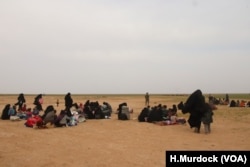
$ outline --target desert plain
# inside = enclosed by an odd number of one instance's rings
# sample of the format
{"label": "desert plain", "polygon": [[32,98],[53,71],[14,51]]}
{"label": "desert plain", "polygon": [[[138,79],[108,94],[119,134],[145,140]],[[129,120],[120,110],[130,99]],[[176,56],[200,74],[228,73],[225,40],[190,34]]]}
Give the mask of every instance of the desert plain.
{"label": "desert plain", "polygon": [[[145,102],[144,95],[76,95],[72,94],[73,102],[85,104],[86,100],[95,101],[101,103],[105,101],[111,104],[113,111],[111,119],[88,120],[73,127],[56,128],[49,125],[47,129],[42,129],[28,128],[24,126],[25,120],[18,121],[0,120],[0,166],[5,167],[111,167],[165,167],[165,153],[169,150],[250,150],[250,107],[236,107],[232,108],[227,105],[217,105],[217,110],[214,110],[213,124],[211,124],[212,132],[205,135],[203,125],[200,134],[194,133],[187,122],[185,125],[174,125],[162,126],[150,123],[139,123],[137,120],[138,115],[145,106]],[[181,101],[185,101],[189,95],[150,95],[150,106],[164,104],[171,108],[173,104],[177,104]],[[50,105],[54,105],[58,114],[64,107],[64,95],[43,95],[44,102],[43,109]],[[119,104],[127,101],[128,107],[134,111],[131,115],[131,120],[125,121],[118,120],[115,112]],[[17,95],[0,95],[0,113],[6,104],[13,104],[17,102]],[[33,102],[35,95],[25,95],[27,107],[34,108]],[[183,117],[187,120],[190,114],[183,114],[178,110],[178,117]],[[60,106],[55,106],[58,98]]]}

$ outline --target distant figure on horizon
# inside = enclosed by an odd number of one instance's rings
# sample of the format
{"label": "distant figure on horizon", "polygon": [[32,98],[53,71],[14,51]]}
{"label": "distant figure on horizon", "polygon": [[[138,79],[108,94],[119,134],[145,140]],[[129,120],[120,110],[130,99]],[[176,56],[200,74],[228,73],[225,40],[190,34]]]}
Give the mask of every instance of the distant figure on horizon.
{"label": "distant figure on horizon", "polygon": [[226,104],[229,104],[229,95],[227,93],[225,99]]}
{"label": "distant figure on horizon", "polygon": [[149,106],[149,96],[148,92],[146,92],[145,99],[145,106]]}
{"label": "distant figure on horizon", "polygon": [[59,105],[59,99],[57,99],[56,104],[58,108]]}

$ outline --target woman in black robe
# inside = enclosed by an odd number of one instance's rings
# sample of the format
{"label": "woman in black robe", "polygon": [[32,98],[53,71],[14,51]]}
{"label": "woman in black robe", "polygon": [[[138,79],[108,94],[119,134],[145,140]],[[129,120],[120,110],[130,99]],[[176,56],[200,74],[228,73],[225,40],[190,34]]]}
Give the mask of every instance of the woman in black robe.
{"label": "woman in black robe", "polygon": [[66,106],[65,110],[69,110],[72,106],[73,104],[73,100],[71,96],[71,93],[67,93],[65,96],[64,101],[65,99],[65,108]]}
{"label": "woman in black robe", "polygon": [[42,105],[43,101],[42,96],[42,94],[37,95],[34,99],[34,101],[33,104],[37,107],[35,108],[39,111],[43,110]]}
{"label": "woman in black robe", "polygon": [[20,111],[22,109],[23,105],[26,101],[23,93],[19,94],[19,95],[17,99],[18,100],[16,104],[14,105],[18,105],[18,111]]}

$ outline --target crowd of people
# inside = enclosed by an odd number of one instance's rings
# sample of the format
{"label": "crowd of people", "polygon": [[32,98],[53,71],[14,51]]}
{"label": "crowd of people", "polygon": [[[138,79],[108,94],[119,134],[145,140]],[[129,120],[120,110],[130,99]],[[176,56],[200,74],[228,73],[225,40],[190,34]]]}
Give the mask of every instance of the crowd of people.
{"label": "crowd of people", "polygon": [[[7,103],[2,112],[1,119],[6,120],[26,120],[24,124],[27,127],[31,127],[46,128],[49,123],[55,127],[74,126],[89,119],[110,119],[112,114],[117,114],[117,120],[130,120],[133,109],[129,107],[126,102],[120,103],[114,113],[112,107],[108,102],[104,102],[101,104],[97,101],[92,101],[88,100],[83,104],[74,103],[70,93],[67,93],[64,98],[65,104],[65,108],[58,113],[52,104],[43,109],[43,96],[41,93],[35,97],[33,102],[34,106],[33,108],[27,108],[26,104],[26,100],[22,92],[17,98],[17,102],[12,105]],[[200,90],[195,90],[187,99],[185,103],[181,102],[177,105],[174,104],[170,109],[166,104],[159,104],[154,106],[150,106],[148,92],[145,96],[145,107],[143,107],[137,118],[138,122],[143,122],[154,123],[164,125],[184,124],[188,121],[190,128],[194,128],[196,133],[200,133],[201,123],[204,124],[205,133],[207,134],[211,132],[211,124],[213,121],[213,110],[217,109],[216,105],[222,103],[213,96],[209,95],[207,104],[204,96]],[[250,102],[244,101],[233,101],[229,102],[229,97],[227,93],[224,101],[223,99],[223,104],[227,103],[231,107],[250,107]],[[178,117],[177,111],[180,110],[184,114],[189,113],[189,117],[187,121],[182,117]],[[59,106],[59,100],[57,100],[56,105]]]}
{"label": "crowd of people", "polygon": [[182,123],[181,124],[187,123],[186,122],[184,118],[179,118],[177,114],[177,107],[175,104],[171,107],[173,108],[168,108],[167,105],[164,105],[160,104],[152,107],[148,106],[144,107],[138,116],[138,121],[141,122],[158,123],[162,123],[162,125],[170,125]]}
{"label": "crowd of people", "polygon": [[230,105],[228,106],[233,107],[250,107],[250,101],[242,100],[231,100]]}
{"label": "crowd of people", "polygon": [[213,105],[228,105],[230,107],[250,107],[250,101],[242,100],[237,99],[239,100],[232,99],[232,101],[231,99],[230,101],[229,96],[230,95],[226,94],[225,98],[217,98],[213,96],[210,94],[209,93],[208,99],[209,103]]}
{"label": "crowd of people", "polygon": [[[71,93],[67,93],[64,98],[65,108],[58,113],[53,105],[49,105],[44,110],[43,103],[43,94],[38,94],[34,99],[33,104],[33,108],[27,108],[26,104],[26,100],[22,92],[17,98],[17,102],[13,105],[9,104],[6,105],[2,112],[1,119],[6,120],[26,120],[25,126],[30,127],[35,127],[44,128],[49,123],[57,127],[68,126],[72,126],[77,125],[77,123],[86,121],[88,119],[110,119],[113,112],[112,106],[108,102],[104,102],[100,105],[98,101],[93,101],[87,100],[83,105],[82,103],[78,104],[74,102],[71,96]],[[153,123],[152,122],[173,120],[173,116],[177,116],[177,108],[174,104],[172,109],[168,109],[166,105],[160,105],[150,108],[149,103],[149,96],[148,92],[145,96],[146,103],[147,107],[143,109],[141,114],[139,115],[138,120],[140,123],[141,121]],[[124,102],[119,104],[116,110],[117,118],[119,120],[130,120],[133,109],[128,107],[128,103]],[[57,99],[56,105],[59,106],[59,102]]]}
{"label": "crowd of people", "polygon": [[[85,104],[79,103],[74,103],[70,93],[67,93],[64,98],[65,102],[65,108],[58,113],[52,104],[43,109],[43,95],[41,94],[37,95],[34,99],[34,108],[27,108],[26,104],[26,100],[22,92],[18,97],[16,103],[12,105],[10,104],[6,104],[2,112],[1,119],[4,120],[10,120],[14,121],[19,120],[26,120],[24,124],[27,127],[46,128],[48,123],[56,127],[70,126],[74,126],[81,122],[85,122],[87,118],[88,119],[110,119],[112,112],[112,107],[108,102],[104,102],[100,105],[98,101],[94,102],[87,100]],[[57,99],[57,106],[59,105],[59,101]]]}
{"label": "crowd of people", "polygon": [[210,93],[208,97],[208,101],[210,104],[219,105],[228,105],[230,102],[229,95],[227,94],[226,93],[225,98],[217,98],[213,96],[212,96]]}

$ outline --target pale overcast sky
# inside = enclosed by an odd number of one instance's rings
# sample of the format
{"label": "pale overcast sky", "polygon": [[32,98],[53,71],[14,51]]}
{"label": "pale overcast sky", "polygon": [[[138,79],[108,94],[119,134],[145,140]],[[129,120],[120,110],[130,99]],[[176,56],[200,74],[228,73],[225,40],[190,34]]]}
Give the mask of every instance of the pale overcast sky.
{"label": "pale overcast sky", "polygon": [[205,93],[250,93],[250,0],[244,0],[121,0],[0,0],[0,70],[1,82],[0,93],[44,93],[48,94],[53,93],[95,93],[100,94],[105,93],[191,93],[197,89],[201,89]]}

